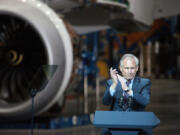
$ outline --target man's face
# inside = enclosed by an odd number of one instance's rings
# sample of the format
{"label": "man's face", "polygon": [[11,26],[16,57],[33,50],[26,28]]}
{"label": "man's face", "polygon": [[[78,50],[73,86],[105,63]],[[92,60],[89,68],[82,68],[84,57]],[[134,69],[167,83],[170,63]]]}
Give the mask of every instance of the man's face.
{"label": "man's face", "polygon": [[135,77],[136,73],[138,70],[138,66],[136,66],[136,63],[134,59],[132,58],[126,57],[128,58],[125,58],[123,62],[123,66],[121,67],[122,66],[119,67],[121,72],[122,72],[122,74],[124,78],[130,80],[128,79],[133,79]]}

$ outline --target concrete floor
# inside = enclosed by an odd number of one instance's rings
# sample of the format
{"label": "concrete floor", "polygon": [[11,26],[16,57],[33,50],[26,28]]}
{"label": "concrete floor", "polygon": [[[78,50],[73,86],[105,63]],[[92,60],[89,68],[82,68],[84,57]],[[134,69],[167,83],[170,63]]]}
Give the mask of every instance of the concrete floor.
{"label": "concrete floor", "polygon": [[[63,129],[57,130],[34,130],[33,135],[100,135],[100,129],[95,128],[91,125],[86,125],[88,126],[83,126],[76,128],[78,127],[72,128]],[[0,130],[0,135],[31,135],[30,133],[32,132],[29,130]]]}
{"label": "concrete floor", "polygon": [[164,79],[160,80],[154,80],[152,81],[152,85],[151,104],[147,107],[147,111],[151,111],[155,113],[161,121],[160,125],[154,130],[154,134],[157,135],[179,135],[180,133],[180,80],[167,80]]}
{"label": "concrete floor", "polygon": [[[156,128],[153,131],[153,135],[179,135],[180,133],[180,80],[164,79],[154,80],[153,78],[152,82],[151,93],[151,104],[147,106],[147,111],[149,111],[154,112],[161,121],[160,125]],[[36,130],[34,131],[34,135],[100,135],[100,129],[94,128],[93,125],[86,125],[88,126],[83,126],[79,127],[71,128],[56,130]],[[31,130],[0,130],[0,135],[29,135],[30,131]],[[105,110],[103,109],[107,107],[101,106],[101,110]],[[103,93],[104,89],[103,91],[102,89],[102,95]]]}

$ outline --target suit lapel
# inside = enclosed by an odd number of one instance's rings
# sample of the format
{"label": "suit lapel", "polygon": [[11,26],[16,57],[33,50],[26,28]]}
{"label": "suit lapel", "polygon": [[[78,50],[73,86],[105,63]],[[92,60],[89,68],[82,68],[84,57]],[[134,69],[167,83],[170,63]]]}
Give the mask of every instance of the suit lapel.
{"label": "suit lapel", "polygon": [[122,91],[123,93],[121,84],[118,79],[118,83],[116,89],[116,95],[118,96],[122,95]]}
{"label": "suit lapel", "polygon": [[132,89],[134,91],[138,92],[139,88],[138,85],[139,87],[139,83],[140,81],[138,77],[135,77],[133,82]]}

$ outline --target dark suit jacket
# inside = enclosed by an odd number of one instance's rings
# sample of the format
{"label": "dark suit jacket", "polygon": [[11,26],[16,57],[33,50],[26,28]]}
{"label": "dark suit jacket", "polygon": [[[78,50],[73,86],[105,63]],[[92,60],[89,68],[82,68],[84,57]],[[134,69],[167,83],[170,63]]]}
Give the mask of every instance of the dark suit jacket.
{"label": "dark suit jacket", "polygon": [[[132,87],[133,93],[133,100],[131,107],[128,109],[131,111],[144,111],[146,106],[146,105],[150,103],[150,87],[151,83],[149,79],[142,78],[138,77],[135,77],[133,83]],[[112,83],[112,80],[108,80],[107,83],[107,87],[102,100],[104,105],[111,105],[111,108],[112,110],[123,111],[121,107],[117,104],[119,104],[119,98],[122,97],[123,91],[121,85],[121,84],[119,81],[117,87],[116,86],[116,91],[113,96],[111,96],[109,90]]]}

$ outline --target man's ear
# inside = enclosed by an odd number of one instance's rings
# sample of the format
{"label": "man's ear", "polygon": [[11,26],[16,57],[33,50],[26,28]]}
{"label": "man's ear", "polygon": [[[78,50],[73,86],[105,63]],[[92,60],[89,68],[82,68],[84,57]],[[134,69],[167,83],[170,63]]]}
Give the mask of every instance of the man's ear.
{"label": "man's ear", "polygon": [[119,64],[119,68],[122,73],[122,68]]}
{"label": "man's ear", "polygon": [[138,71],[139,67],[140,66],[136,66],[136,71]]}

